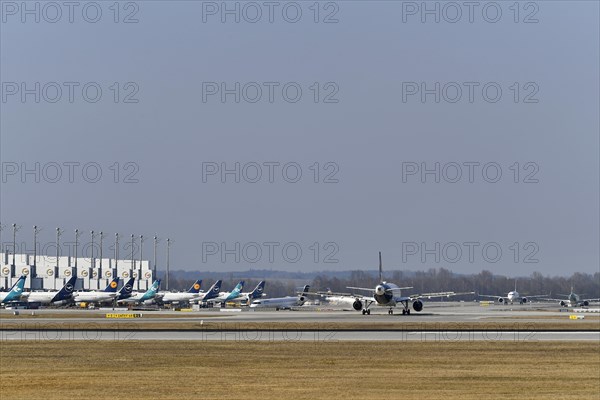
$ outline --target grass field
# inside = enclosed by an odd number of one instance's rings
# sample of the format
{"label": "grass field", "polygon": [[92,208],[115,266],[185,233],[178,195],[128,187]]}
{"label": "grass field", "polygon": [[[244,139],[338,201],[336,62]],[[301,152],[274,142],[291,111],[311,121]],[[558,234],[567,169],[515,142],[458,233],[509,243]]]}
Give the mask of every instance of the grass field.
{"label": "grass field", "polygon": [[523,399],[598,399],[600,395],[600,343],[536,342],[471,342],[449,343],[389,342],[326,342],[264,343],[137,341],[129,342],[1,342],[0,399],[43,399],[47,400],[71,398],[90,399],[222,399],[226,398],[291,399],[401,399],[504,399],[512,397]]}
{"label": "grass field", "polygon": [[521,330],[525,331],[544,330],[600,331],[600,320],[596,319],[576,320],[570,320],[566,317],[562,320],[550,321],[498,320],[463,322],[437,322],[424,320],[420,321],[414,320],[378,321],[376,325],[366,317],[364,322],[245,322],[229,321],[215,318],[204,320],[199,317],[197,322],[153,319],[142,321],[138,319],[112,320],[105,320],[105,325],[93,320],[84,322],[78,321],[71,322],[67,320],[36,322],[34,318],[22,319],[0,319],[0,329],[19,329],[26,328],[44,330],[48,329],[95,330],[100,328],[126,330],[147,330],[152,329],[181,330],[226,329],[232,330],[247,329],[290,330],[295,331],[301,329],[323,330],[334,329],[358,330],[362,329],[371,330],[402,330],[406,331],[417,330],[484,330],[488,331],[501,330]]}

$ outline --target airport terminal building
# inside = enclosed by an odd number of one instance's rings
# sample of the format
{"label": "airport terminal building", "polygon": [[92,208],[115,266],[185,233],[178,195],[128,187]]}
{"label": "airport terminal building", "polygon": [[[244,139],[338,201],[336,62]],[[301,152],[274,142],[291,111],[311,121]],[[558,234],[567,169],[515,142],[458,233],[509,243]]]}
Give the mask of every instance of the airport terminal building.
{"label": "airport terminal building", "polygon": [[76,290],[103,290],[115,276],[121,279],[120,285],[130,277],[135,277],[134,290],[147,290],[154,280],[153,272],[148,260],[126,260],[107,258],[78,258],[67,256],[55,257],[40,255],[34,256],[30,254],[10,254],[7,250],[3,255],[0,270],[0,287],[7,288],[11,287],[22,274],[26,276],[25,286],[26,290],[59,290],[70,277],[77,275]]}

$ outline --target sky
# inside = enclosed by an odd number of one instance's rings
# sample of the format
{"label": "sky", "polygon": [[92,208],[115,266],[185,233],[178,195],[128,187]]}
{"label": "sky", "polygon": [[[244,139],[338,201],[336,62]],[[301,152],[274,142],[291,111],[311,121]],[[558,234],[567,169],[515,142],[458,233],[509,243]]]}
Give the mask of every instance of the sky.
{"label": "sky", "polygon": [[[170,263],[172,269],[226,271],[262,268],[295,271],[374,269],[381,250],[385,269],[418,270],[441,267],[464,274],[484,270],[511,275],[593,273],[600,269],[599,250],[599,3],[591,1],[486,2],[407,2],[381,1],[213,2],[191,1],[76,2],[70,9],[61,2],[1,2],[0,42],[0,159],[2,166],[0,209],[3,243],[12,241],[12,223],[21,227],[16,241],[31,248],[33,224],[41,227],[40,248],[54,241],[56,226],[65,229],[61,241],[74,241],[74,228],[84,232],[80,240],[89,242],[90,230],[106,232],[105,255],[117,231],[127,243],[130,235],[159,236],[159,269],[165,262],[166,237],[171,239]],[[145,240],[143,258],[151,258],[152,239]]]}

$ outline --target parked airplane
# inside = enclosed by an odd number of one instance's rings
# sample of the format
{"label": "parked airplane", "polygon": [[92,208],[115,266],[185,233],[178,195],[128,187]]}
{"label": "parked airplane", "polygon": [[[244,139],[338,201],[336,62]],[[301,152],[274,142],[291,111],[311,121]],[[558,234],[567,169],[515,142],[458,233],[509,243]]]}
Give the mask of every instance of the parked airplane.
{"label": "parked airplane", "polygon": [[0,292],[0,303],[4,303],[19,302],[27,296],[23,296],[23,292],[26,276],[21,275],[15,284],[11,287],[9,291],[5,292]]}
{"label": "parked airplane", "polygon": [[199,296],[191,300],[192,303],[207,302],[210,300],[219,296],[222,280],[217,280],[211,287],[207,292],[203,292],[199,293]]}
{"label": "parked airplane", "polygon": [[298,307],[303,305],[306,301],[310,287],[311,286],[307,285],[303,287],[303,291],[296,296],[288,296],[280,298],[260,299],[254,300],[250,305],[251,308],[275,308],[276,310],[285,309],[290,309],[293,307]]}
{"label": "parked airplane", "polygon": [[570,294],[558,294],[558,296],[563,296],[567,299],[547,299],[553,301],[558,301],[561,307],[585,307],[589,306],[590,302],[596,302],[600,301],[600,299],[582,299],[580,295],[573,293],[573,288],[572,286]]}
{"label": "parked airplane", "polygon": [[200,289],[202,280],[196,280],[187,292],[166,292],[158,293],[157,297],[159,297],[161,302],[166,303],[184,303],[189,302],[194,299],[200,296]]}
{"label": "parked airplane", "polygon": [[60,291],[37,292],[33,292],[25,293],[24,296],[26,295],[28,303],[39,303],[43,304],[64,305],[72,301],[73,297],[74,286],[77,278],[75,275],[69,279]]}
{"label": "parked airplane", "polygon": [[204,301],[216,303],[220,302],[225,303],[229,301],[234,301],[242,296],[242,292],[244,285],[245,281],[240,281],[234,288],[231,292],[220,292],[218,296]]}
{"label": "parked airplane", "polygon": [[515,287],[513,291],[508,292],[506,297],[495,295],[483,295],[479,294],[480,297],[496,298],[498,303],[503,304],[508,304],[509,301],[511,305],[512,303],[517,301],[521,304],[525,304],[532,298],[536,298],[547,297],[547,295],[532,295],[525,297],[526,296],[521,296],[517,290],[517,285],[515,279]]}
{"label": "parked airplane", "polygon": [[114,300],[123,300],[128,298],[132,296],[133,292],[133,285],[135,280],[136,279],[132,277],[118,290],[116,299]]}
{"label": "parked airplane", "polygon": [[151,287],[145,292],[133,293],[128,297],[118,300],[119,303],[151,303],[155,300],[160,284],[161,280],[157,278],[153,283]]}
{"label": "parked airplane", "polygon": [[118,296],[117,289],[119,281],[119,277],[116,277],[111,281],[105,289],[101,291],[97,291],[77,292],[73,293],[73,298],[76,303],[100,303],[111,302]]}
{"label": "parked airplane", "polygon": [[392,283],[386,282],[382,280],[382,263],[381,252],[379,252],[379,279],[380,283],[373,289],[356,287],[348,287],[348,289],[367,291],[373,293],[369,296],[353,295],[354,300],[351,307],[358,311],[362,311],[363,315],[367,314],[370,315],[370,311],[369,307],[373,304],[385,307],[389,307],[388,314],[393,314],[393,308],[399,305],[402,307],[402,315],[410,314],[410,302],[415,312],[420,312],[423,308],[423,298],[446,297],[473,293],[474,292],[466,293],[445,292],[433,293],[417,294],[406,296],[401,296],[401,289],[411,289],[411,287],[406,287],[402,288]]}
{"label": "parked airplane", "polygon": [[247,304],[256,299],[262,298],[264,295],[264,291],[265,281],[261,281],[255,288],[254,291],[241,293],[241,295],[235,299],[232,300],[234,301],[238,301],[247,303]]}

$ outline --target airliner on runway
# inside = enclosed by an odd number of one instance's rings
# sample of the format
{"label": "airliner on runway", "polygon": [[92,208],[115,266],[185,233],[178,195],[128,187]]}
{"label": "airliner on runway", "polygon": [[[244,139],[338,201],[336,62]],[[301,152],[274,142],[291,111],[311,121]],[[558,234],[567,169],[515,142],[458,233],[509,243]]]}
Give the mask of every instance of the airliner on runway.
{"label": "airliner on runway", "polygon": [[410,303],[412,303],[412,307],[414,311],[419,312],[423,309],[423,303],[422,299],[428,299],[438,297],[448,297],[466,294],[472,294],[473,292],[462,293],[448,292],[417,294],[406,296],[401,296],[401,290],[406,289],[410,289],[413,287],[399,287],[394,284],[382,280],[382,261],[381,252],[379,252],[379,284],[374,288],[346,287],[349,289],[365,291],[372,294],[368,296],[356,295],[339,295],[337,300],[348,303],[352,300],[352,307],[357,311],[362,311],[363,315],[370,315],[370,306],[374,304],[384,307],[389,307],[388,314],[393,314],[393,309],[398,305],[402,307],[402,315],[410,314]]}
{"label": "airliner on runway", "polygon": [[260,299],[255,300],[250,304],[250,308],[275,308],[276,310],[285,309],[290,309],[293,307],[297,307],[301,306],[305,303],[307,299],[307,295],[311,286],[305,285],[302,292],[297,295],[299,296],[288,296],[280,298]]}
{"label": "airliner on runway", "polygon": [[547,299],[553,301],[558,301],[561,307],[585,307],[589,306],[590,302],[599,302],[600,299],[582,299],[580,295],[573,293],[573,288],[572,286],[570,294],[558,294],[558,296],[563,296],[567,299]]}
{"label": "airliner on runway", "polygon": [[547,295],[532,295],[525,297],[526,296],[521,296],[517,290],[517,284],[515,279],[515,287],[513,291],[508,292],[506,297],[495,295],[483,295],[479,294],[480,297],[496,298],[498,303],[503,304],[508,304],[509,301],[511,305],[514,302],[518,301],[521,305],[526,303],[532,298],[538,298],[547,297]]}

